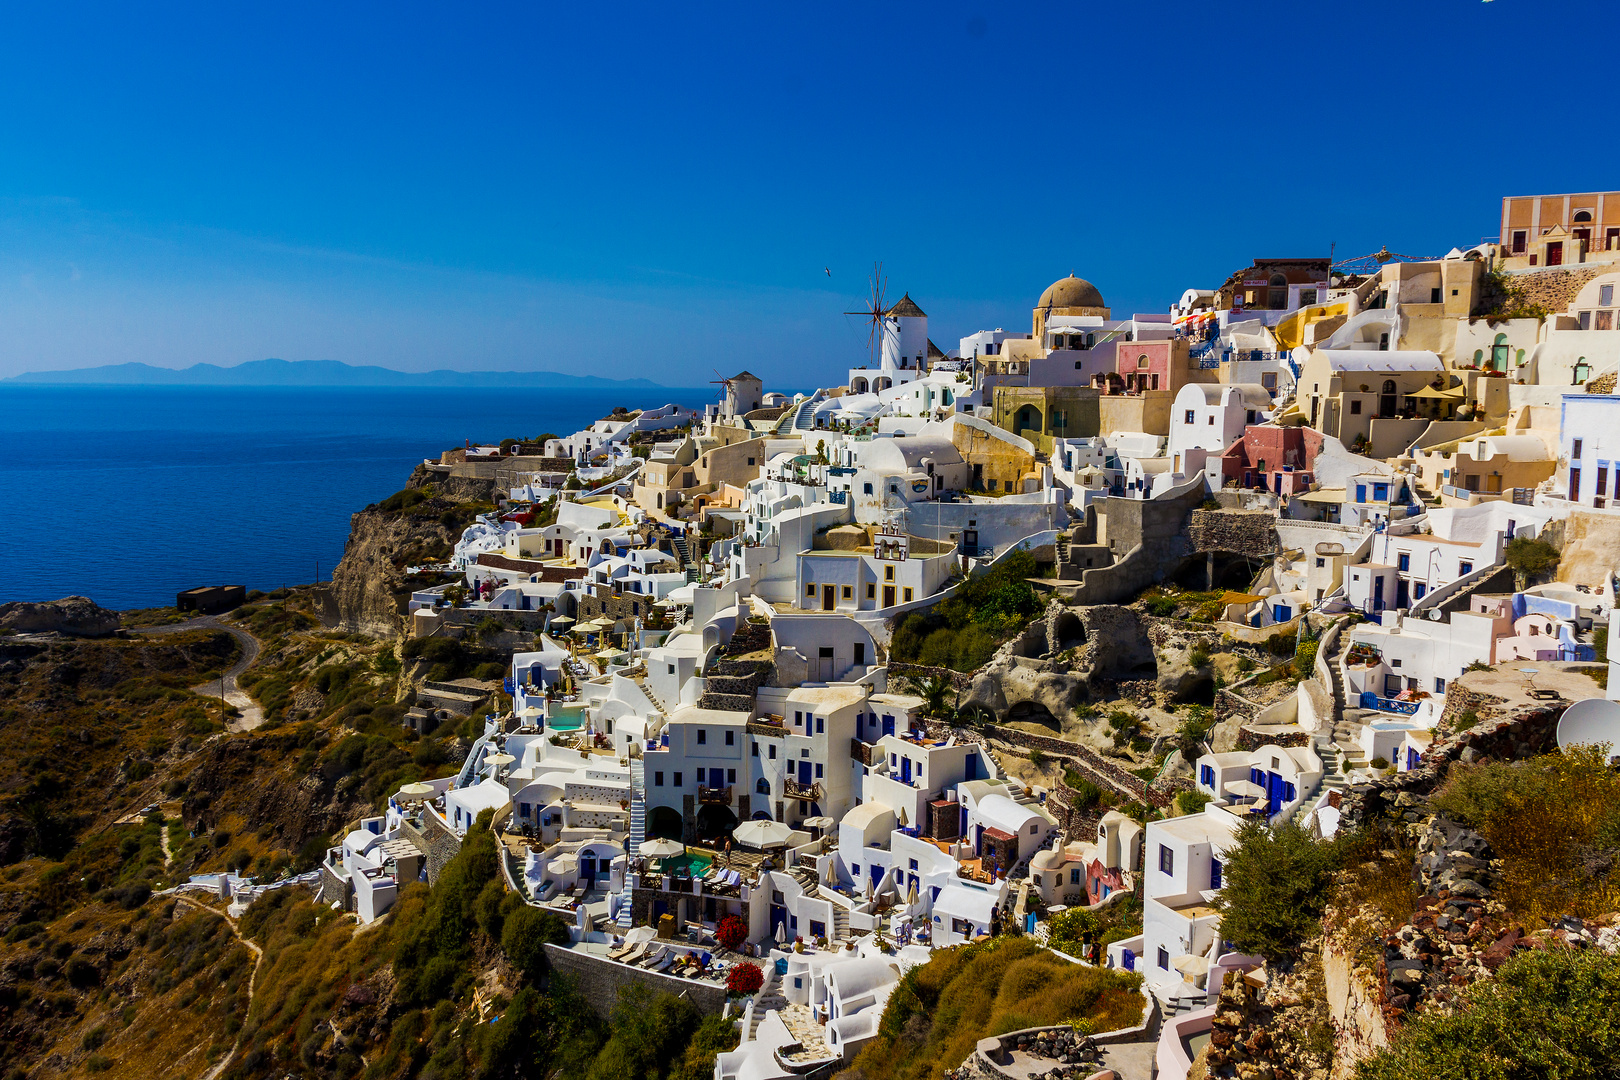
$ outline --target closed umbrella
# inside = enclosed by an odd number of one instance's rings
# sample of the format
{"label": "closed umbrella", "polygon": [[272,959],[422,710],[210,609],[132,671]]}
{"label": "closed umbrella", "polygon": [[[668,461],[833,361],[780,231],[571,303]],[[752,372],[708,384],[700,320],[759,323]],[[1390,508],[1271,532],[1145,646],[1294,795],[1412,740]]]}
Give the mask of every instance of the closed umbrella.
{"label": "closed umbrella", "polygon": [[782,944],[786,942],[787,938],[787,925],[785,920],[777,923],[775,938],[778,944]]}
{"label": "closed umbrella", "polygon": [[915,907],[918,903],[919,897],[917,881],[913,879],[910,884],[907,896],[907,905]]}
{"label": "closed umbrella", "polygon": [[734,830],[732,835],[742,846],[760,849],[779,847],[785,847],[793,830],[784,823],[766,819],[744,822]]}

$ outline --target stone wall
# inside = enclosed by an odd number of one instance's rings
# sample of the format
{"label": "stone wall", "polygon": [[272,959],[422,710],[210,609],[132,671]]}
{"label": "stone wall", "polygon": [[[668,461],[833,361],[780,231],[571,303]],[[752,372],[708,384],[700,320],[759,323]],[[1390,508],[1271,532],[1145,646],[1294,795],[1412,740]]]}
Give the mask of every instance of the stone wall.
{"label": "stone wall", "polygon": [[946,679],[957,693],[964,693],[971,690],[973,674],[958,672],[948,668],[896,662],[891,662],[887,665],[890,675],[915,679],[920,682],[937,677]]}
{"label": "stone wall", "polygon": [[[1173,800],[1175,793],[1151,786],[1138,777],[1086,747],[1068,741],[995,725],[987,725],[982,729],[988,736],[1030,749],[1035,749],[1070,762],[1081,776],[1124,797],[1159,808],[1167,807]],[[1060,781],[1053,789],[1053,795],[1065,802],[1065,809],[1072,805],[1076,794]]]}
{"label": "stone wall", "polygon": [[445,866],[458,854],[461,844],[460,838],[432,812],[424,811],[422,816],[423,828],[420,833],[408,824],[403,828],[414,845],[426,852],[426,863],[427,879],[430,886],[436,883]]}
{"label": "stone wall", "polygon": [[1235,749],[1239,751],[1252,751],[1264,745],[1274,745],[1284,747],[1300,747],[1310,745],[1311,735],[1304,731],[1281,734],[1273,733],[1259,733],[1246,726],[1239,731]]}
{"label": "stone wall", "polygon": [[1200,552],[1226,552],[1264,558],[1273,554],[1280,548],[1276,528],[1276,515],[1270,511],[1231,509],[1211,510],[1197,509],[1188,514],[1187,535],[1194,549]]}
{"label": "stone wall", "polygon": [[[1412,825],[1422,820],[1421,802],[1442,783],[1452,761],[1471,761],[1481,757],[1499,760],[1517,760],[1545,752],[1554,747],[1557,721],[1570,702],[1559,700],[1524,706],[1503,716],[1479,721],[1474,727],[1438,736],[1425,753],[1418,768],[1352,788],[1344,804],[1344,820],[1355,826],[1381,818]],[[1453,682],[1437,732],[1447,732],[1455,715],[1466,709],[1478,709],[1494,699]]]}
{"label": "stone wall", "polygon": [[656,993],[667,993],[687,999],[704,1015],[720,1015],[727,999],[724,984],[705,983],[674,977],[615,962],[587,953],[547,943],[545,948],[553,969],[574,978],[577,991],[600,1019],[607,1020],[618,1001],[620,990],[632,985],[640,985]]}

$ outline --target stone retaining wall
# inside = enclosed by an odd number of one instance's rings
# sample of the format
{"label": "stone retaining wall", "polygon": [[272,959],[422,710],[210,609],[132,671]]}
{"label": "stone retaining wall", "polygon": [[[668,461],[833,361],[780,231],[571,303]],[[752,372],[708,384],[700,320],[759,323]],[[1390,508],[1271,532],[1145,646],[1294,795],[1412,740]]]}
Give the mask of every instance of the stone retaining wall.
{"label": "stone retaining wall", "polygon": [[948,668],[897,662],[891,662],[887,665],[890,675],[915,679],[921,681],[936,677],[945,678],[958,693],[965,693],[971,689],[973,676],[971,673],[961,673]]}
{"label": "stone retaining wall", "polygon": [[1198,509],[1188,514],[1187,533],[1194,549],[1200,552],[1227,552],[1258,557],[1270,557],[1280,546],[1276,530],[1276,514],[1268,510],[1242,510],[1232,509],[1208,510]]}
{"label": "stone retaining wall", "polygon": [[667,993],[687,999],[704,1015],[719,1015],[723,1010],[727,995],[724,985],[677,978],[610,961],[606,958],[546,943],[547,956],[556,971],[573,977],[577,991],[600,1019],[607,1020],[618,1001],[620,990],[631,985],[640,985],[656,993]]}

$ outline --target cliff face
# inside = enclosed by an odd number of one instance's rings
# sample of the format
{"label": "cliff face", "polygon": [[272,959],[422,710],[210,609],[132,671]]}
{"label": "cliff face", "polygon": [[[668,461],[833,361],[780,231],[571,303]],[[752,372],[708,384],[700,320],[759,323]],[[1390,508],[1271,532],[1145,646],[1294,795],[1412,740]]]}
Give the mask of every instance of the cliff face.
{"label": "cliff face", "polygon": [[322,598],[322,621],[333,628],[376,638],[392,638],[402,634],[403,619],[411,588],[403,569],[413,561],[442,557],[458,538],[460,529],[447,527],[439,517],[428,514],[389,512],[373,506],[352,515],[350,536],[345,551]]}

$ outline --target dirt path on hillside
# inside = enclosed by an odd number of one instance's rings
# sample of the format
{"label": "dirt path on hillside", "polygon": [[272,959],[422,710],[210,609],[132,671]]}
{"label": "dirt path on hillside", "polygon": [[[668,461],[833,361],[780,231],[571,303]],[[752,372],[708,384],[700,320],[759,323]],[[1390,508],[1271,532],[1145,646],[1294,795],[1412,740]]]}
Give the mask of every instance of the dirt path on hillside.
{"label": "dirt path on hillside", "polygon": [[200,629],[222,629],[238,641],[242,651],[238,660],[227,669],[222,679],[191,688],[194,693],[217,700],[221,696],[238,711],[239,717],[227,725],[231,731],[251,731],[261,725],[264,719],[263,710],[237,683],[237,677],[244,673],[257,659],[261,651],[261,644],[257,638],[242,628],[223,622],[216,616],[203,616],[165,626],[135,629],[134,633],[155,636]]}
{"label": "dirt path on hillside", "polygon": [[[258,972],[263,960],[263,950],[259,945],[242,935],[234,919],[212,907],[179,894],[173,894],[175,901],[218,916],[225,922],[235,938],[255,955],[255,962],[248,989],[248,998],[243,1017],[244,1025],[252,1006]],[[202,1075],[201,1080],[217,1080],[235,1057],[240,1048],[242,1037],[240,1033],[229,1054]]]}

